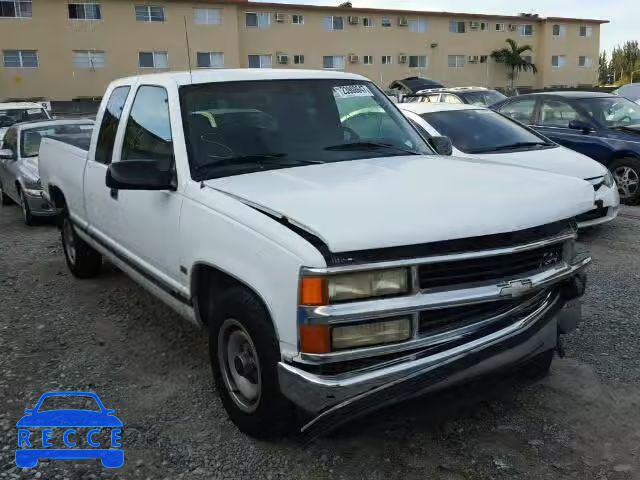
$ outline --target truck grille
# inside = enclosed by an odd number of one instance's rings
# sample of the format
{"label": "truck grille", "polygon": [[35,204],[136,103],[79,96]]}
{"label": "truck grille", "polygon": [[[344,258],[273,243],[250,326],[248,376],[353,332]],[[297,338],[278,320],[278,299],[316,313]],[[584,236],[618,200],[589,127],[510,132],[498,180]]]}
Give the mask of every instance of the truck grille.
{"label": "truck grille", "polygon": [[480,282],[498,281],[518,277],[527,273],[543,270],[561,262],[563,257],[563,244],[560,243],[531,250],[487,257],[419,265],[418,270],[419,285],[421,289],[438,288]]}

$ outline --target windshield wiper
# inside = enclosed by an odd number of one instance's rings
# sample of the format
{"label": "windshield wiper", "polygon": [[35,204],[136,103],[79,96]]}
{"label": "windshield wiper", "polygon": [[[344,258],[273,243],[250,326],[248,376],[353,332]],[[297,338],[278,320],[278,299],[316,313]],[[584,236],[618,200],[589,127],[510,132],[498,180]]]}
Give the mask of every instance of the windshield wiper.
{"label": "windshield wiper", "polygon": [[325,163],[320,161],[304,160],[296,160],[284,159],[289,155],[285,153],[266,153],[262,154],[241,155],[229,157],[222,157],[218,160],[207,162],[196,167],[194,172],[197,176],[196,180],[202,180],[206,179],[206,172],[210,172],[220,167],[231,166],[247,166],[248,164],[263,165],[271,165],[293,167],[303,165]]}
{"label": "windshield wiper", "polygon": [[632,131],[636,133],[640,130],[640,124],[633,124],[629,125],[623,125],[611,127],[610,128],[614,130],[627,130]]}
{"label": "windshield wiper", "polygon": [[523,148],[530,147],[538,147],[551,146],[552,144],[544,142],[515,142],[517,143],[496,146],[494,147],[489,147],[481,149],[476,149],[469,153],[484,153]]}
{"label": "windshield wiper", "polygon": [[341,144],[325,147],[324,150],[329,151],[364,151],[380,149],[391,149],[411,155],[422,155],[422,153],[411,149],[387,143],[383,143],[364,141],[357,142],[354,142]]}

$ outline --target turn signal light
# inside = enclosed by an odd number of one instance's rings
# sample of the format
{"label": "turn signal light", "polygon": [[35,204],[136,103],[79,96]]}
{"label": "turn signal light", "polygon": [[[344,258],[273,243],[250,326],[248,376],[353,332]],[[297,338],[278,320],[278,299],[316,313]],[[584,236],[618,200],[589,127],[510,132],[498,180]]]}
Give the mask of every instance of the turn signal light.
{"label": "turn signal light", "polygon": [[328,353],[331,351],[329,326],[325,325],[301,325],[299,330],[300,344],[300,351],[306,353]]}
{"label": "turn signal light", "polygon": [[326,305],[328,302],[327,283],[326,278],[320,277],[302,277],[300,287],[300,304],[303,305],[313,306]]}

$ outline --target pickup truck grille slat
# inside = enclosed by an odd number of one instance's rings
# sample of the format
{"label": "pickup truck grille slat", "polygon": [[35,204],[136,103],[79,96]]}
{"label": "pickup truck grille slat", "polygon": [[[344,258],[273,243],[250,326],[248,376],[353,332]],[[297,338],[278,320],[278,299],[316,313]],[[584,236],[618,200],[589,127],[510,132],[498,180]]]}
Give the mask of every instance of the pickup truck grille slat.
{"label": "pickup truck grille slat", "polygon": [[562,261],[564,244],[560,243],[528,251],[460,261],[445,262],[434,264],[425,264],[418,267],[419,285],[421,289],[438,288],[472,283],[504,280],[547,268]]}

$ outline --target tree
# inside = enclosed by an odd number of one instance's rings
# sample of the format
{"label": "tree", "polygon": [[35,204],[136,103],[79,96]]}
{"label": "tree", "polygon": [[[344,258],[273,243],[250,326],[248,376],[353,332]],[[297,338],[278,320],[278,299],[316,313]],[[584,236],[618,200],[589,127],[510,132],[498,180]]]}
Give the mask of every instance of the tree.
{"label": "tree", "polygon": [[638,62],[640,58],[640,50],[638,45],[638,41],[628,41],[623,45],[622,49],[625,66],[625,72],[630,76],[636,69]]}
{"label": "tree", "polygon": [[598,80],[600,85],[605,85],[610,83],[610,78],[609,63],[607,59],[607,52],[603,51],[599,56],[598,73]]}
{"label": "tree", "polygon": [[338,6],[341,8],[352,8],[352,3],[351,1],[347,1],[342,3]]}
{"label": "tree", "polygon": [[519,46],[513,39],[506,39],[508,46],[501,49],[494,50],[490,56],[498,63],[504,64],[509,70],[507,77],[511,80],[511,88],[513,88],[515,80],[520,72],[532,71],[534,74],[537,73],[537,67],[530,61],[521,54],[533,51],[532,47],[528,45]]}

